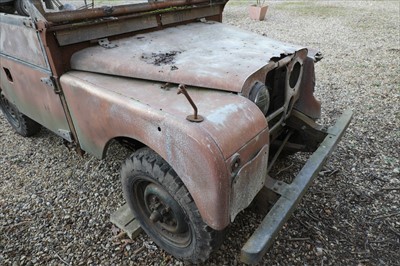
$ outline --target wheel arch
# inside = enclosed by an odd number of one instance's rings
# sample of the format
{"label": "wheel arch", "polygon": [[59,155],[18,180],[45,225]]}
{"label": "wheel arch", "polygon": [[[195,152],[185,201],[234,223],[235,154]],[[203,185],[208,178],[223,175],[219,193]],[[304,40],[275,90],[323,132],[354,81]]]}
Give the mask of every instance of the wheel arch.
{"label": "wheel arch", "polygon": [[[174,170],[185,185],[192,197],[205,223],[215,230],[222,230],[230,224],[230,206],[231,176],[228,170],[225,157],[213,135],[211,135],[205,124],[192,123],[186,120],[186,114],[178,111],[170,112],[164,108],[155,108],[146,102],[150,100],[144,96],[151,97],[146,90],[151,89],[147,83],[131,80],[123,80],[121,85],[133,95],[127,95],[115,89],[111,89],[119,80],[93,74],[77,72],[70,72],[62,76],[60,80],[68,104],[68,108],[75,127],[81,148],[85,151],[99,158],[104,157],[113,139],[130,139],[133,143],[145,145],[153,150],[165,160]],[[167,99],[176,99],[176,95],[169,92],[163,96]]]}
{"label": "wheel arch", "polygon": [[113,142],[116,142],[125,147],[132,150],[133,151],[144,147],[148,147],[147,145],[139,141],[134,138],[125,136],[119,136],[109,139],[105,144],[102,152],[101,159],[105,159],[109,157],[108,153]]}
{"label": "wheel arch", "polygon": [[[109,139],[104,145],[102,151],[102,158],[106,158],[111,145],[115,140],[123,145],[128,144],[132,150],[148,147],[162,157],[172,168],[178,175],[178,176],[188,190],[195,203],[198,208],[199,212],[205,223],[215,230],[223,230],[230,224],[229,211],[229,189],[223,184],[226,179],[226,174],[222,172],[226,169],[224,160],[222,160],[216,165],[216,158],[212,158],[205,156],[199,156],[196,161],[187,155],[192,152],[192,149],[182,150],[182,147],[178,145],[171,145],[166,144],[165,147],[172,149],[169,152],[159,146],[140,138],[132,132],[130,135],[115,136]],[[215,146],[213,153],[220,153],[219,149]],[[177,149],[183,154],[176,154]],[[201,175],[205,178],[200,178]]]}

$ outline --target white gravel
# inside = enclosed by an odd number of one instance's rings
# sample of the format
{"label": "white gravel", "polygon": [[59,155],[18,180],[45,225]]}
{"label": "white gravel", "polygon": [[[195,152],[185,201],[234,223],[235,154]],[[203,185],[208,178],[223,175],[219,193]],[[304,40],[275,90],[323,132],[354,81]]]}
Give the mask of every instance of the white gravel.
{"label": "white gravel", "polygon": [[[281,40],[321,49],[325,58],[316,65],[317,83],[316,94],[323,104],[323,123],[331,124],[344,109],[351,108],[355,111],[354,119],[347,133],[294,214],[279,235],[278,239],[263,259],[263,265],[398,265],[400,258],[400,180],[399,171],[400,125],[400,3],[396,1],[329,1],[289,2],[271,1],[266,21],[256,23],[247,17],[246,2],[233,1],[226,6],[224,22]],[[123,203],[119,179],[119,163],[130,153],[126,150],[114,145],[107,160],[102,161],[87,155],[82,158],[65,148],[60,138],[45,129],[36,137],[25,139],[12,132],[2,114],[0,117],[0,265],[164,265],[180,265],[184,264],[156,247],[144,233],[132,242],[120,235],[109,221],[110,214]],[[238,216],[220,250],[212,255],[207,265],[237,265],[241,247],[260,221],[259,215],[246,211]],[[280,162],[275,170],[284,178],[291,178],[305,159],[302,154]]]}

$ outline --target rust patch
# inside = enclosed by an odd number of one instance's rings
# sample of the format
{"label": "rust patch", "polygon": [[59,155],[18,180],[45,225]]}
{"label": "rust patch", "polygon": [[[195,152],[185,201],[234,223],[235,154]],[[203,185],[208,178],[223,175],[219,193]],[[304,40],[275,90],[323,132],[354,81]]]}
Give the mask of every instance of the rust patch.
{"label": "rust patch", "polygon": [[[265,77],[268,63],[272,57],[279,55],[283,52],[293,54],[302,47],[285,44],[244,30],[240,30],[232,26],[214,22],[210,24],[197,22],[148,33],[144,33],[140,36],[128,37],[111,41],[119,46],[113,49],[106,49],[96,46],[84,49],[74,54],[71,59],[71,69],[134,78],[144,78],[164,82],[236,92],[246,91],[244,86],[251,87],[252,76],[261,69],[258,73],[262,81]],[[144,36],[146,40],[136,38]],[[131,60],[125,60],[128,54]]]}
{"label": "rust patch", "polygon": [[[152,64],[157,66],[166,65],[170,65],[175,63],[175,56],[181,53],[180,51],[169,51],[171,52],[161,53],[143,53],[141,57],[142,60],[149,64]],[[174,70],[178,69],[176,66],[172,66],[170,70]]]}

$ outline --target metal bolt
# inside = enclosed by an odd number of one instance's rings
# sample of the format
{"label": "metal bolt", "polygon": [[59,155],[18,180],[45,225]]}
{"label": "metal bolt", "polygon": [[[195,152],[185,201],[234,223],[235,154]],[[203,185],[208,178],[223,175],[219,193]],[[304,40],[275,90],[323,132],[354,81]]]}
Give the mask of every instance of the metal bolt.
{"label": "metal bolt", "polygon": [[154,210],[151,214],[149,218],[153,223],[155,223],[161,220],[162,216],[157,210]]}

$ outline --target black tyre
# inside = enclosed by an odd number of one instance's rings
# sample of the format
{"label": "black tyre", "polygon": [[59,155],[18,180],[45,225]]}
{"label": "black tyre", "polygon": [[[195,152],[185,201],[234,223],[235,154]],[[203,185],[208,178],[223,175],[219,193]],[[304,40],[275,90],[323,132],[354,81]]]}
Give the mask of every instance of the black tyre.
{"label": "black tyre", "polygon": [[0,5],[0,12],[2,12],[10,14],[14,14],[15,12],[15,10],[14,5],[10,5],[4,4],[5,5]]}
{"label": "black tyre", "polygon": [[2,109],[4,115],[7,120],[17,133],[25,137],[31,136],[39,132],[41,128],[40,124],[39,124],[23,114],[22,114],[14,104],[10,103],[0,91],[0,109]]}
{"label": "black tyre", "polygon": [[25,4],[27,0],[15,0],[15,4],[14,5],[15,9],[19,15],[24,16],[29,16],[29,14],[25,5]]}
{"label": "black tyre", "polygon": [[222,243],[224,231],[218,231],[214,230],[204,223],[196,206],[188,191],[173,169],[162,158],[149,148],[143,148],[138,150],[129,157],[122,166],[121,175],[124,196],[129,206],[141,224],[142,228],[153,240],[158,245],[163,249],[177,258],[183,259],[195,263],[204,261],[209,258],[210,253]]}

